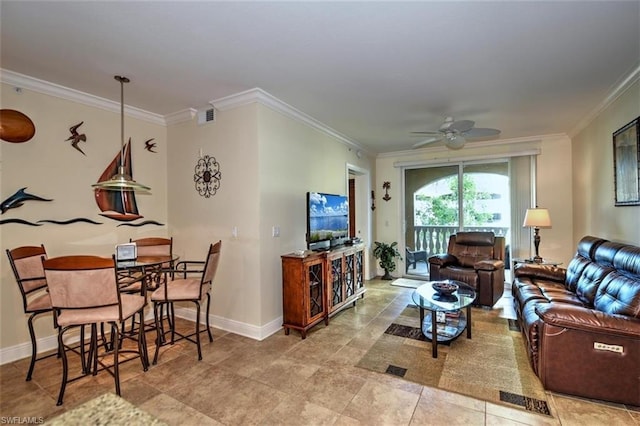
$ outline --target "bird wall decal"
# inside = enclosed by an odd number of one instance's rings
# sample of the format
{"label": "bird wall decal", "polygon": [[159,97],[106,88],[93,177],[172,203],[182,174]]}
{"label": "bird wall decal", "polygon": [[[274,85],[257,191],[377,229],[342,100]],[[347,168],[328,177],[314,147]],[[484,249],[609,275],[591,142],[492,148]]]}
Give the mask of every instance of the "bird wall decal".
{"label": "bird wall decal", "polygon": [[152,142],[154,139],[155,138],[148,139],[150,140],[145,141],[145,149],[150,152],[155,153],[157,152],[153,149],[156,147],[156,143],[152,143]]}
{"label": "bird wall decal", "polygon": [[77,130],[83,123],[83,121],[69,128],[70,133],[71,131],[71,136],[64,141],[72,141],[71,144],[74,148],[86,156],[86,155],[78,145],[80,141],[86,142],[86,134],[79,134]]}

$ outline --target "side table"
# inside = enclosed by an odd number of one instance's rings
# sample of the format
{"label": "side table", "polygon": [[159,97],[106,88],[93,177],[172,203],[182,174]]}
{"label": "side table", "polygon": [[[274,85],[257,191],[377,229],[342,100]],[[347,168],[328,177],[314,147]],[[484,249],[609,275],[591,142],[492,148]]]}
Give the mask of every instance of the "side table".
{"label": "side table", "polygon": [[543,265],[556,266],[562,265],[562,262],[557,262],[549,259],[545,259],[544,258],[542,262],[537,262],[532,259],[534,258],[516,258],[512,259],[512,270],[514,270],[516,265],[522,263]]}

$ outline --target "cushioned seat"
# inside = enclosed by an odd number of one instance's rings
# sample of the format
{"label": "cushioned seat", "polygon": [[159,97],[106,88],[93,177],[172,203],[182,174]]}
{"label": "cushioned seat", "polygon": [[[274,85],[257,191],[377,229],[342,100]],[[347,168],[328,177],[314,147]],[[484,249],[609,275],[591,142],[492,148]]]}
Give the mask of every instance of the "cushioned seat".
{"label": "cushioned seat", "polygon": [[[137,350],[121,349],[123,341],[119,330],[126,320],[137,315],[143,316],[147,298],[142,294],[126,294],[119,291],[116,276],[115,259],[92,256],[62,256],[42,261],[52,305],[55,311],[58,328],[58,341],[63,363],[63,374],[57,404],[62,405],[67,383],[92,373],[97,374],[99,364],[110,372],[114,376],[116,393],[120,395],[119,363],[121,352],[134,352],[140,359],[144,372],[148,367],[144,327],[139,327],[137,340]],[[69,347],[65,342],[65,333],[79,327],[81,339],[80,354],[82,369],[82,375],[69,380],[69,367],[67,359],[67,351]],[[113,355],[113,362],[110,367],[99,361],[97,338],[97,326],[105,323],[111,326],[111,340],[110,351]],[[84,337],[85,326],[90,326],[91,331],[88,358],[85,358]],[[99,357],[109,355],[105,353]]]}
{"label": "cushioned seat", "polygon": [[434,281],[448,279],[465,282],[475,289],[477,296],[475,304],[488,307],[492,307],[502,295],[504,290],[504,263],[505,241],[504,237],[496,237],[493,232],[460,232],[450,236],[446,254],[439,254],[432,256],[428,259],[429,265],[430,279]]}
{"label": "cushioned seat", "polygon": [[52,312],[51,300],[47,289],[47,285],[44,271],[42,265],[42,258],[47,259],[47,254],[43,245],[38,246],[23,246],[6,251],[15,278],[22,296],[24,314],[30,314],[27,324],[29,331],[32,349],[31,359],[26,378],[26,382],[31,380],[36,361],[49,357],[49,355],[38,358],[37,353],[37,343],[33,324],[33,320],[39,315]]}
{"label": "cushioned seat", "polygon": [[[206,295],[207,299],[206,314],[206,329],[211,343],[213,339],[209,321],[209,316],[211,297],[210,292],[218,266],[221,248],[221,240],[216,243],[210,245],[205,261],[182,261],[175,265],[177,269],[170,274],[170,278],[150,295],[154,305],[154,316],[157,333],[157,343],[153,363],[157,363],[160,347],[168,343],[172,344],[176,341],[175,335],[179,336],[179,340],[185,339],[197,344],[198,360],[202,360],[200,340],[200,302]],[[195,331],[188,335],[183,335],[175,331],[174,302],[193,302],[196,306]],[[162,326],[164,305],[167,309],[167,316],[171,337],[169,341],[164,337],[164,330]],[[199,278],[188,278],[189,273],[198,274]],[[189,265],[198,265],[197,269],[189,270]]]}

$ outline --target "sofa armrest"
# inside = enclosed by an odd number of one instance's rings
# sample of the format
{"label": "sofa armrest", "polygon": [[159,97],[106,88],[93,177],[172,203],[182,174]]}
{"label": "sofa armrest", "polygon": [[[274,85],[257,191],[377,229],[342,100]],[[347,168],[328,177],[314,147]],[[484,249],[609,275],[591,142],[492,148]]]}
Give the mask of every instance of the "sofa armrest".
{"label": "sofa armrest", "polygon": [[445,267],[449,265],[454,265],[459,263],[457,258],[450,254],[437,254],[429,257],[428,261],[430,264],[437,265],[441,267]]}
{"label": "sofa armrest", "polygon": [[514,277],[529,277],[553,281],[564,284],[566,280],[566,269],[557,267],[557,266],[528,263],[518,263],[514,269]]}
{"label": "sofa armrest", "polygon": [[493,271],[501,269],[504,269],[504,261],[495,259],[489,259],[485,260],[479,261],[474,264],[474,269],[477,270],[489,271]]}
{"label": "sofa armrest", "polygon": [[537,374],[546,390],[561,393],[631,405],[640,405],[640,362],[640,319],[614,314],[610,314],[579,306],[553,302],[548,304],[540,304],[534,309],[540,318],[538,362]]}
{"label": "sofa armrest", "polygon": [[609,314],[599,311],[575,305],[556,303],[546,303],[544,304],[539,304],[535,307],[535,311],[542,321],[548,324],[563,328],[580,330],[591,333],[622,336],[640,339],[640,319],[614,314]]}

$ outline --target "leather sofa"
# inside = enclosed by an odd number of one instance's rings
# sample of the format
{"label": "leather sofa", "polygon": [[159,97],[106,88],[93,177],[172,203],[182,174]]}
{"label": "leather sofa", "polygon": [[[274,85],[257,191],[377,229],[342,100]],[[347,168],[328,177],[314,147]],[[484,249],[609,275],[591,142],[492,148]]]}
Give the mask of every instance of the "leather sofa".
{"label": "leather sofa", "polygon": [[491,308],[502,297],[504,290],[504,268],[505,239],[501,236],[496,237],[493,232],[459,232],[449,237],[447,253],[431,256],[428,260],[429,264],[430,280],[434,281],[448,279],[465,282],[475,289],[477,296],[474,304]]}
{"label": "leather sofa", "polygon": [[536,264],[520,264],[515,267],[512,285],[513,299],[531,366],[547,390],[589,398],[640,406],[640,248],[587,235],[579,242],[576,254],[565,268]]}

